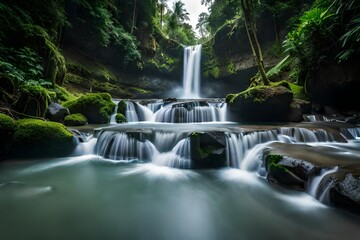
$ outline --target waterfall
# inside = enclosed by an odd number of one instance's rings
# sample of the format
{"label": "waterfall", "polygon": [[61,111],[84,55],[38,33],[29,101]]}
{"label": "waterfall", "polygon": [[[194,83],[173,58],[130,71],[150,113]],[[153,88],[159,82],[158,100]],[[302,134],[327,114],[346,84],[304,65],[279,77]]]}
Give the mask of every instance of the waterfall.
{"label": "waterfall", "polygon": [[144,121],[155,122],[178,123],[212,122],[226,122],[226,114],[227,104],[222,100],[216,99],[214,100],[199,101],[173,102],[175,103],[165,104],[164,102],[148,103],[143,105],[138,102],[131,101],[127,101],[126,117],[128,122],[135,122]]}
{"label": "waterfall", "polygon": [[[248,152],[255,147],[260,148],[256,151],[262,151],[267,148],[260,144],[273,141],[277,141],[287,143],[298,143],[321,142],[331,142],[335,140],[331,133],[329,133],[322,129],[313,130],[309,130],[304,128],[293,128],[283,127],[279,129],[246,133],[225,133],[226,139],[227,157],[227,161],[229,166],[242,169],[249,170],[249,169],[254,170],[254,165],[259,165],[263,160],[258,158],[248,156]],[[262,154],[257,154],[262,156]]]}
{"label": "waterfall", "polygon": [[110,118],[110,124],[117,124],[116,119],[116,115],[117,113],[119,100],[113,100],[114,105],[115,103],[115,108],[113,113]]}
{"label": "waterfall", "polygon": [[183,98],[184,97],[185,99],[196,98],[200,98],[200,70],[201,54],[201,50],[202,46],[200,45],[196,45],[194,46],[189,46],[184,48],[183,82],[184,94]]}
{"label": "waterfall", "polygon": [[186,134],[182,133],[168,132],[163,132],[155,133],[155,140],[152,142],[146,138],[144,134],[136,132],[131,133],[108,131],[104,131],[99,134],[95,149],[96,154],[105,158],[122,161],[135,161],[148,162],[150,161],[155,164],[160,165],[177,168],[191,168],[190,146],[190,142]]}
{"label": "waterfall", "polygon": [[130,160],[151,161],[151,157],[153,156],[155,149],[152,143],[147,140],[141,141],[135,138],[130,136],[129,137],[127,133],[121,132],[104,131],[106,132],[101,132],[98,138],[97,143],[95,148],[95,152],[100,156],[111,159],[116,160]]}

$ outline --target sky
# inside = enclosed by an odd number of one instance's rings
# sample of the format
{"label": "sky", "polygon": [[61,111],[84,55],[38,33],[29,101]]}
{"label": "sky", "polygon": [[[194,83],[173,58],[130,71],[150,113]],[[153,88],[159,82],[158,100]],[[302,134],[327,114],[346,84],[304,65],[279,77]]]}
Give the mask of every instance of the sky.
{"label": "sky", "polygon": [[[208,12],[207,6],[201,5],[201,0],[183,0],[181,1],[185,4],[185,8],[189,14],[190,21],[186,22],[193,26],[193,28],[196,32],[196,25],[198,22],[198,17],[200,13],[204,12]],[[173,9],[173,3],[179,0],[170,0],[168,3],[169,8],[172,9]]]}

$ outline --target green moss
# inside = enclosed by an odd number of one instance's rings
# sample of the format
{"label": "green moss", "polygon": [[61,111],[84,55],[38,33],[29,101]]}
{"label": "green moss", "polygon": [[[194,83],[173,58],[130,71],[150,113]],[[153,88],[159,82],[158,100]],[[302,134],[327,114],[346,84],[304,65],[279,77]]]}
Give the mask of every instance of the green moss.
{"label": "green moss", "polygon": [[220,74],[220,69],[217,65],[216,67],[213,67],[210,71],[210,75],[214,78],[216,79],[219,78]]}
{"label": "green moss", "polygon": [[54,89],[54,91],[56,94],[56,99],[62,102],[73,100],[76,98],[73,94],[69,93],[66,89],[57,85],[56,85]]}
{"label": "green moss", "polygon": [[294,84],[290,83],[290,87],[292,92],[293,92],[294,96],[294,98],[304,100],[306,101],[309,100],[309,96],[305,93],[304,88],[304,87]]}
{"label": "green moss", "polygon": [[115,118],[117,123],[126,123],[127,122],[126,118],[123,114],[119,113],[117,113]]}
{"label": "green moss", "polygon": [[67,126],[82,126],[86,124],[87,122],[87,120],[85,116],[80,113],[76,113],[78,114],[71,114],[65,117],[64,120],[64,124]]}
{"label": "green moss", "polygon": [[73,135],[63,124],[33,119],[22,119],[17,122],[17,126],[13,135],[13,145],[10,152],[10,157],[21,158],[41,157],[56,156],[64,156],[73,151],[73,150],[76,145]]}
{"label": "green moss", "polygon": [[16,126],[16,122],[12,118],[7,115],[0,113],[0,130],[1,128],[0,134],[2,134],[6,132],[13,131]]}
{"label": "green moss", "polygon": [[118,103],[118,106],[117,113],[121,113],[122,115],[126,115],[127,104],[126,101],[122,100]]}
{"label": "green moss", "polygon": [[136,87],[132,87],[128,89],[142,94],[149,94],[153,92],[140,88]]}
{"label": "green moss", "polygon": [[275,171],[288,172],[288,171],[284,166],[279,164],[279,163],[283,158],[283,156],[273,154],[275,155],[269,155],[266,157],[267,165],[270,170]]}
{"label": "green moss", "polygon": [[30,115],[35,116],[44,117],[46,110],[52,99],[50,95],[52,95],[50,91],[43,87],[37,84],[33,84],[32,82],[27,82],[21,86],[20,91],[20,96],[15,104],[16,109],[20,112]]}
{"label": "green moss", "polygon": [[10,148],[12,144],[12,136],[16,127],[16,122],[10,117],[4,114],[1,114],[0,112],[0,143],[1,141],[0,148],[0,160],[4,158],[10,149]]}
{"label": "green moss", "polygon": [[252,98],[254,102],[256,102],[261,103],[265,101],[270,97],[277,94],[283,93],[291,89],[290,85],[287,81],[283,80],[278,82],[272,83],[268,86],[262,85],[248,88],[242,92],[235,94],[228,94],[226,97],[226,102],[228,103],[232,103],[234,102],[236,98],[240,97],[245,99]]}
{"label": "green moss", "polygon": [[54,122],[50,122],[34,119],[22,119],[18,121],[18,125],[15,131],[14,136],[14,142],[18,144],[27,143],[35,143],[35,144],[40,142],[44,143],[49,142],[49,143],[60,142],[66,142],[72,139],[73,136],[71,132],[67,130],[65,126],[59,123]]}
{"label": "green moss", "polygon": [[236,69],[234,63],[230,62],[227,66],[226,69],[227,67],[227,72],[230,74],[235,74],[236,73]]}
{"label": "green moss", "polygon": [[71,114],[77,113],[81,113],[87,118],[89,123],[102,124],[110,122],[110,116],[114,110],[115,104],[111,100],[111,96],[106,93],[89,93],[75,100],[73,100],[63,103],[64,107],[68,108]]}

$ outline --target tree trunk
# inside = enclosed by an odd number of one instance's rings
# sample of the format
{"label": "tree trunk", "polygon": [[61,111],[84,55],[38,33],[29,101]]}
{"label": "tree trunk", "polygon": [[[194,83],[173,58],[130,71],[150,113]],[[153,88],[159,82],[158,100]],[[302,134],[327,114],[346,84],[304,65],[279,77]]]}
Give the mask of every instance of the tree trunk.
{"label": "tree trunk", "polygon": [[133,13],[132,25],[131,29],[131,33],[132,35],[135,27],[136,10],[137,0],[135,0],[134,4]]}
{"label": "tree trunk", "polygon": [[245,23],[245,26],[251,49],[254,56],[256,60],[261,78],[264,85],[269,85],[270,83],[266,75],[261,47],[258,40],[256,32],[256,25],[255,20],[253,15],[253,9],[252,9],[249,1],[244,0],[240,0],[243,11]]}
{"label": "tree trunk", "polygon": [[273,14],[274,27],[275,35],[275,39],[276,43],[279,43],[279,36],[277,23],[277,19],[276,14]]}

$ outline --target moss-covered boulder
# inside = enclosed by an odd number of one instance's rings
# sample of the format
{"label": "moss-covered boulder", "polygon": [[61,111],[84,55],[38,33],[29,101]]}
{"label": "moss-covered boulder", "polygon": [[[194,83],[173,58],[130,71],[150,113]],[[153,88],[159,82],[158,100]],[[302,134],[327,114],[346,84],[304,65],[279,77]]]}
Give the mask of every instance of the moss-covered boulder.
{"label": "moss-covered boulder", "polygon": [[119,123],[126,123],[127,122],[126,118],[123,114],[119,113],[115,116],[115,119],[118,124]]}
{"label": "moss-covered boulder", "polygon": [[16,122],[10,117],[4,114],[1,114],[0,112],[0,143],[1,141],[0,148],[0,160],[4,158],[10,149],[12,144],[12,136],[16,127]]}
{"label": "moss-covered boulder", "polygon": [[73,151],[73,150],[76,145],[73,135],[65,126],[59,123],[32,119],[22,119],[17,122],[17,126],[14,131],[13,138],[13,144],[9,156],[11,158],[23,158],[40,157],[61,156],[65,156]]}
{"label": "moss-covered boulder", "polygon": [[229,115],[228,118],[233,121],[252,122],[263,122],[284,121],[288,121],[289,118],[290,106],[293,100],[293,93],[286,87],[279,85],[277,86],[259,86],[250,88],[240,93],[227,95],[226,100],[228,104]]}
{"label": "moss-covered boulder", "polygon": [[118,104],[117,114],[118,113],[119,113],[125,116],[126,114],[126,112],[127,104],[125,100],[120,100]]}
{"label": "moss-covered boulder", "polygon": [[82,126],[86,125],[87,121],[86,117],[82,114],[80,113],[76,113],[78,114],[71,114],[65,117],[64,120],[64,125],[69,126]]}
{"label": "moss-covered boulder", "polygon": [[109,123],[110,119],[110,115],[114,112],[115,104],[112,102],[110,94],[106,93],[89,93],[75,100],[69,101],[64,103],[63,106],[68,108],[71,114],[80,113],[84,115],[87,119],[89,124],[102,124]]}
{"label": "moss-covered boulder", "polygon": [[195,132],[190,135],[191,152],[192,166],[194,168],[215,168],[224,167],[226,163],[226,156],[225,137],[223,132],[209,132],[203,133]]}

